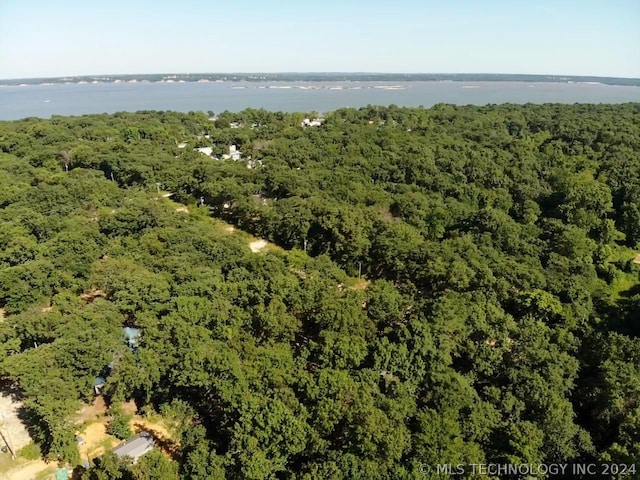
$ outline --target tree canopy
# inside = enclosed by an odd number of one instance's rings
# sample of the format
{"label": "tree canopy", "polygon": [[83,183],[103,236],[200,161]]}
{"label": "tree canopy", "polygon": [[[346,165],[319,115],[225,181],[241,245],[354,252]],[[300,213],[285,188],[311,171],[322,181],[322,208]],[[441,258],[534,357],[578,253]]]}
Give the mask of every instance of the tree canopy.
{"label": "tree canopy", "polygon": [[[0,380],[22,392],[32,435],[47,457],[75,464],[79,461],[72,418],[81,403],[92,398],[94,379],[110,364],[104,395],[164,412],[180,412],[179,455],[173,461],[156,451],[134,465],[108,454],[83,478],[208,479],[424,478],[420,464],[636,461],[640,458],[640,110],[640,105],[499,105],[459,107],[440,104],[429,109],[372,106],[327,113],[319,127],[300,125],[305,115],[250,109],[238,113],[224,112],[213,122],[204,113],[145,112],[0,122],[0,357]],[[193,149],[207,145],[222,153],[231,144],[244,153],[243,160],[218,160]],[[277,245],[253,253],[249,233]],[[139,328],[140,336],[132,346],[122,328]]]}

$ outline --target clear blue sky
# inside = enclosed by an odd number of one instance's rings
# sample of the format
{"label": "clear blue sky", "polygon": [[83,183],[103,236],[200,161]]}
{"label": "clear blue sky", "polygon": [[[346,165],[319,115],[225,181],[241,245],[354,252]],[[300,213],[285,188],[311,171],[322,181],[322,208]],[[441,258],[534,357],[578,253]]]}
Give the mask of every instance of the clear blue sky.
{"label": "clear blue sky", "polygon": [[12,78],[116,73],[338,71],[453,73],[525,73],[640,77],[640,0],[449,0],[186,0],[182,1],[148,0],[0,0],[0,78]]}

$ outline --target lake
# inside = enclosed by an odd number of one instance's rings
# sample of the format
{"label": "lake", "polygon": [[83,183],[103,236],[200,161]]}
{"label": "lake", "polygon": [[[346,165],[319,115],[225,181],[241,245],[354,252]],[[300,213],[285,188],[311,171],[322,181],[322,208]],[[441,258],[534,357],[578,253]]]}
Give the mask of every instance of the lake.
{"label": "lake", "polygon": [[276,82],[144,83],[56,84],[0,87],[0,120],[11,120],[34,116],[48,118],[52,115],[74,115],[144,110],[205,111],[238,111],[249,107],[284,111],[325,112],[344,107],[360,107],[368,104],[429,107],[437,103],[468,104],[478,105],[508,103],[611,103],[640,102],[640,87],[581,83],[473,82],[364,82]]}

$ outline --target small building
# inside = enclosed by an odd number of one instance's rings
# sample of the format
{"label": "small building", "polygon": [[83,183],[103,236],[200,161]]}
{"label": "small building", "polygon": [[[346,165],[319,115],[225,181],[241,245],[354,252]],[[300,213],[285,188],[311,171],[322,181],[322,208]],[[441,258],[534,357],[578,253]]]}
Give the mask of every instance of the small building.
{"label": "small building", "polygon": [[225,159],[240,160],[242,156],[242,152],[238,151],[236,145],[230,145],[228,150],[228,154],[223,154],[221,159]]}
{"label": "small building", "polygon": [[146,432],[142,432],[126,442],[121,444],[113,449],[112,452],[119,457],[128,457],[132,459],[135,464],[139,459],[141,457],[150,451],[155,447],[155,443],[150,433]]}
{"label": "small building", "polygon": [[101,395],[106,384],[106,381],[113,371],[115,363],[111,362],[103,368],[99,375],[95,377],[94,382],[94,391],[95,395]]}
{"label": "small building", "polygon": [[105,377],[99,376],[94,379],[94,393],[97,395],[101,395],[106,382],[106,381]]}
{"label": "small building", "polygon": [[213,149],[212,147],[200,147],[202,148],[197,148],[196,150],[205,155],[210,156],[212,155]]}
{"label": "small building", "polygon": [[309,119],[310,118],[305,118],[300,126],[305,127],[320,127],[322,124],[323,119],[319,118]]}

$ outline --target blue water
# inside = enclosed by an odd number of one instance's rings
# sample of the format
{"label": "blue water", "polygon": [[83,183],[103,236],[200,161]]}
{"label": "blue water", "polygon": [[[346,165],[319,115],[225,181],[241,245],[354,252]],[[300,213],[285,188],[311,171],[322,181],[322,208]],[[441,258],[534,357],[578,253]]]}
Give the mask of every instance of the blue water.
{"label": "blue water", "polygon": [[[77,115],[91,113],[111,113],[119,111],[158,110],[193,111],[238,111],[248,107],[287,111],[324,112],[347,106],[358,107],[370,104],[428,107],[441,102],[462,105],[470,104],[479,105],[505,103],[611,103],[640,102],[640,87],[587,84],[506,82],[406,82],[396,83],[374,82],[290,82],[239,83],[226,82],[222,83],[123,83],[67,84],[0,87],[0,120],[10,120],[33,116],[47,118],[53,115]],[[389,90],[382,88],[396,85],[401,89]]]}

